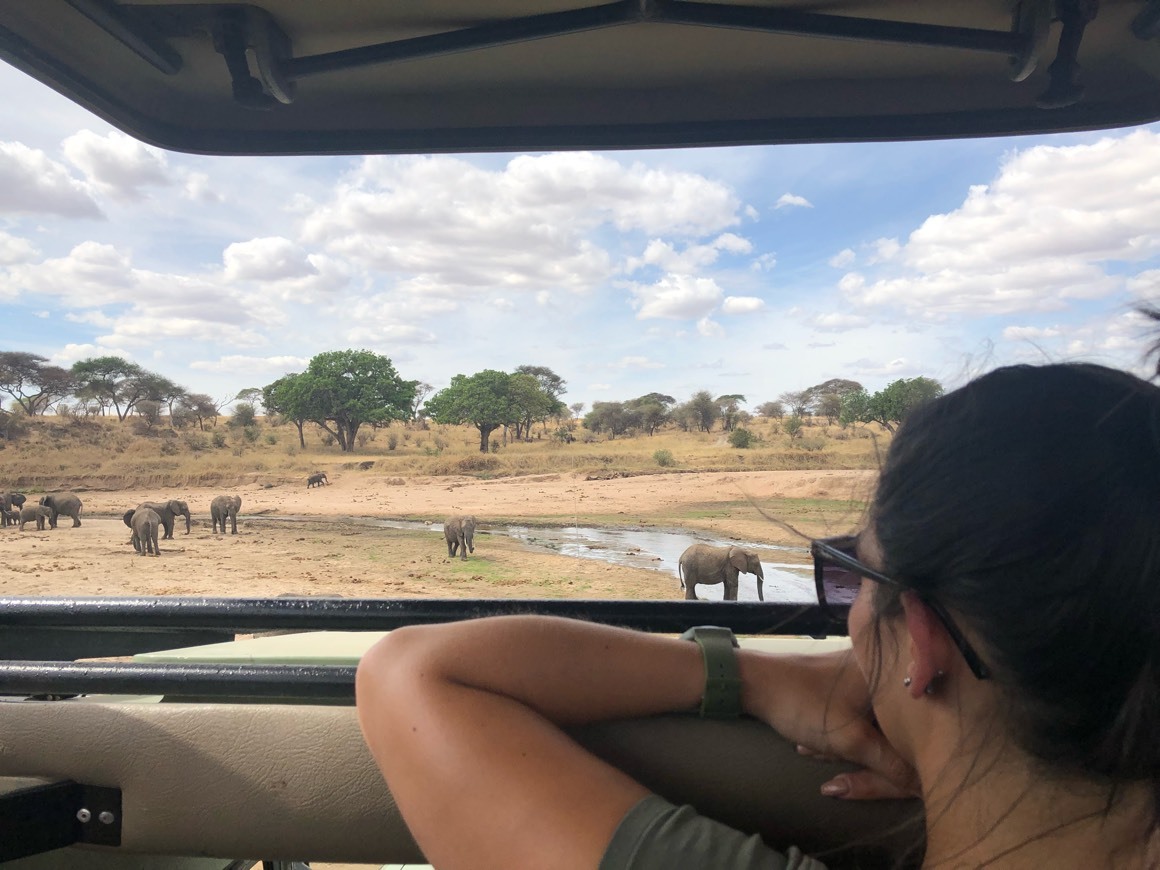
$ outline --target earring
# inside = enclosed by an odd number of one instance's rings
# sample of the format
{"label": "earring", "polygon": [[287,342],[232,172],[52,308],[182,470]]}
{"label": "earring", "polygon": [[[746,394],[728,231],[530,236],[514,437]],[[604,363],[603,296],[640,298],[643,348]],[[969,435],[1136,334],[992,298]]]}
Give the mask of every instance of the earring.
{"label": "earring", "polygon": [[938,670],[935,676],[925,688],[924,693],[928,695],[933,695],[935,692],[935,681],[945,676],[945,672],[941,670]]}
{"label": "earring", "polygon": [[910,676],[906,676],[903,681],[903,686],[909,688],[912,684],[912,680]]}

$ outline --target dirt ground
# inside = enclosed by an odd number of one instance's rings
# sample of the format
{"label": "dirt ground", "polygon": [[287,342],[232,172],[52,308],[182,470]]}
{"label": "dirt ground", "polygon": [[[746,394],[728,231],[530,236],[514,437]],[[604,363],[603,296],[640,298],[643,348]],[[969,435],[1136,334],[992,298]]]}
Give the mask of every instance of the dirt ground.
{"label": "dirt ground", "polygon": [[[82,527],[76,528],[63,516],[56,531],[0,529],[0,595],[210,595],[215,596],[334,595],[365,597],[529,597],[678,598],[681,590],[661,572],[613,566],[594,560],[531,551],[510,538],[487,535],[487,527],[515,521],[531,525],[586,525],[700,529],[724,537],[771,543],[802,543],[782,522],[810,536],[846,530],[857,523],[873,482],[873,472],[853,471],[707,472],[592,480],[565,474],[491,480],[386,478],[356,471],[341,475],[323,488],[249,486],[236,491],[243,499],[238,535],[211,534],[208,505],[219,490],[82,492]],[[186,499],[195,517],[188,536],[180,519],[172,541],[162,541],[160,558],[135,557],[120,515],[143,500]],[[449,559],[438,531],[384,529],[367,525],[366,517],[440,522],[449,513],[474,513],[480,521],[475,554],[466,562]]]}

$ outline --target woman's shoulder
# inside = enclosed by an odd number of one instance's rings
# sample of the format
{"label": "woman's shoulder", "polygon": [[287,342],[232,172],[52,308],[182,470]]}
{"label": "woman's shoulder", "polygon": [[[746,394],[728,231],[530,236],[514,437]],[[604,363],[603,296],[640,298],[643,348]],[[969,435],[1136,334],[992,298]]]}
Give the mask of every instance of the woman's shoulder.
{"label": "woman's shoulder", "polygon": [[656,795],[649,795],[636,804],[622,819],[601,861],[600,870],[659,870],[679,866],[683,868],[719,868],[732,870],[826,870],[825,865],[793,848],[783,852],[770,848],[759,836],[747,834],[699,814],[690,806],[678,806]]}

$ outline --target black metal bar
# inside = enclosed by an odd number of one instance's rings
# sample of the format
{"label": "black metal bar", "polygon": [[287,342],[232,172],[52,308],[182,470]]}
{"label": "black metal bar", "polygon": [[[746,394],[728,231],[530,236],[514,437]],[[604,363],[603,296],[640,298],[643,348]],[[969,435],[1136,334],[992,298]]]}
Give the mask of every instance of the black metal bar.
{"label": "black metal bar", "polygon": [[163,695],[168,697],[231,698],[354,702],[354,666],[155,664],[47,662],[0,662],[0,695],[63,695],[96,694]]}
{"label": "black metal bar", "polygon": [[132,18],[114,3],[103,0],[66,0],[69,4],[108,34],[161,72],[171,75],[177,73],[182,68],[183,60],[180,54],[146,24]]}
{"label": "black metal bar", "polygon": [[640,3],[633,0],[621,0],[613,3],[567,11],[529,16],[441,33],[332,52],[289,59],[286,63],[286,74],[290,79],[373,64],[382,64],[444,55],[586,31],[638,21],[641,17]]}
{"label": "black metal bar", "polygon": [[0,598],[0,630],[14,628],[120,629],[127,632],[160,629],[214,630],[241,633],[268,630],[321,630],[382,631],[413,624],[432,624],[496,615],[519,614],[557,615],[656,632],[678,633],[696,624],[722,625],[744,634],[821,635],[843,631],[815,605],[744,602],[574,600],[570,599],[394,599],[272,598],[266,599],[171,597],[6,597]]}
{"label": "black metal bar", "polygon": [[58,660],[69,661],[81,658],[124,656],[167,649],[232,641],[236,634],[231,631],[176,629],[142,630],[125,631],[120,629],[33,627],[29,628],[9,628],[0,633],[0,660]]}
{"label": "black metal bar", "polygon": [[655,0],[655,9],[648,20],[675,23],[749,30],[800,36],[947,48],[954,48],[1013,55],[1022,51],[1027,40],[1025,36],[1012,32],[831,15],[768,7],[737,6],[695,2],[688,0]]}

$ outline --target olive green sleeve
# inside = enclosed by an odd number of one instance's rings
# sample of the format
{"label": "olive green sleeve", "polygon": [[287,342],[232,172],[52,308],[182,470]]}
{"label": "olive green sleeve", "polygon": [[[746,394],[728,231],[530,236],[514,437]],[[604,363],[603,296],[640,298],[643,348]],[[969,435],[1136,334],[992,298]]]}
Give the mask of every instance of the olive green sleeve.
{"label": "olive green sleeve", "polygon": [[636,804],[622,819],[601,861],[600,870],[670,870],[674,867],[690,870],[701,868],[719,870],[826,870],[824,865],[792,848],[786,853],[771,849],[756,835],[748,835],[699,814],[690,806],[679,807],[656,795],[649,795]]}

